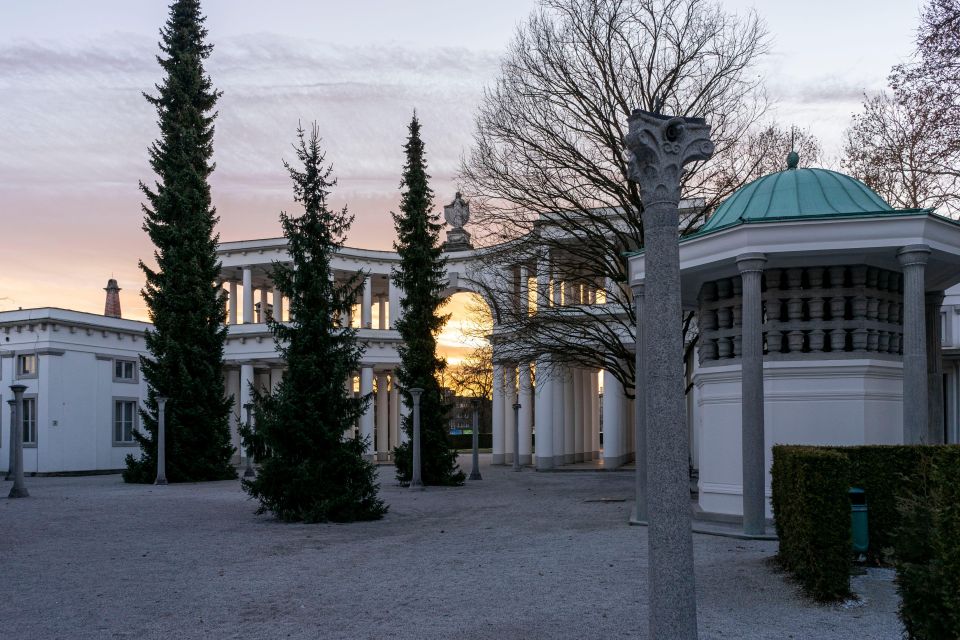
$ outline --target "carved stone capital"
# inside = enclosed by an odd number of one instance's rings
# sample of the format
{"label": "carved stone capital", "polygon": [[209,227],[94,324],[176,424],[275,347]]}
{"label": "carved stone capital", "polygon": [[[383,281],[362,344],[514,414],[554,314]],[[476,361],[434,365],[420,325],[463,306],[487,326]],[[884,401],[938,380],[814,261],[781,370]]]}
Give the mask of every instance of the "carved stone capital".
{"label": "carved stone capital", "polygon": [[709,159],[714,152],[714,145],[710,139],[710,127],[703,118],[670,117],[637,109],[628,119],[629,131],[624,140],[629,163],[629,178],[639,185],[643,202],[646,207],[661,203],[678,204],[680,200],[680,181],[683,171],[683,166],[691,162]]}

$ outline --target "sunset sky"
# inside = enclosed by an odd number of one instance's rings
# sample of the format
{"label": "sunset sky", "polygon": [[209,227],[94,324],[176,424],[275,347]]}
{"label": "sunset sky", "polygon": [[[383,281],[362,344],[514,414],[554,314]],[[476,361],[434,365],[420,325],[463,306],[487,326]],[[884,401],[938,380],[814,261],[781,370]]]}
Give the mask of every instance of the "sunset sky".
{"label": "sunset sky", "polygon": [[[397,204],[405,126],[415,108],[421,117],[438,207],[452,200],[458,159],[470,149],[473,112],[485,86],[497,78],[498,62],[516,26],[534,6],[533,0],[300,1],[207,0],[203,4],[214,52],[207,65],[215,86],[222,90],[215,142],[216,169],[212,181],[222,241],[280,236],[277,213],[291,206],[291,189],[280,160],[292,157],[290,146],[298,121],[317,121],[340,183],[334,194],[335,204],[346,202],[357,217],[348,245],[385,249],[394,241],[389,213]],[[125,317],[145,318],[137,259],[151,257],[151,245],[142,231],[138,180],[152,180],[145,150],[157,134],[154,113],[142,97],[161,76],[155,59],[158,30],[167,15],[166,1],[96,0],[4,2],[0,23],[0,205],[4,231],[0,247],[0,310],[53,305],[102,313],[105,281],[113,275],[120,282]],[[823,141],[829,158],[838,156],[842,132],[864,92],[880,89],[891,66],[910,55],[920,4],[914,0],[864,0],[787,2],[728,0],[722,4],[733,12],[756,7],[770,27],[774,51],[763,68],[780,123],[808,128]]]}

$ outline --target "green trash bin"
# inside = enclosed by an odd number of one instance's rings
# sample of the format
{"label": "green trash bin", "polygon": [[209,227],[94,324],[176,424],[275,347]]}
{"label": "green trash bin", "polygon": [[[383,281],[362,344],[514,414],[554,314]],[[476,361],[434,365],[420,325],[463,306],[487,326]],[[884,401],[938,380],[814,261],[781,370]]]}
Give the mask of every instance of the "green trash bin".
{"label": "green trash bin", "polygon": [[868,509],[866,501],[865,491],[860,488],[850,488],[849,495],[851,507],[852,550],[859,554],[866,554],[869,545],[868,526]]}

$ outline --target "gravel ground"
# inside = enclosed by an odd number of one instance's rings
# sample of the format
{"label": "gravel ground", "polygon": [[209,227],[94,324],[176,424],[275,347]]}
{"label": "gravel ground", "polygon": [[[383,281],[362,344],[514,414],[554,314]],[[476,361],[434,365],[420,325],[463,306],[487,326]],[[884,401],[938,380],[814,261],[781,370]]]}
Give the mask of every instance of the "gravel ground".
{"label": "gravel ground", "polygon": [[[383,521],[345,525],[290,525],[254,513],[256,507],[235,481],[162,487],[124,485],[119,477],[27,478],[30,500],[0,500],[0,580],[5,588],[0,603],[0,636],[3,640],[61,638],[268,638],[529,639],[646,637],[646,529],[626,526],[630,502],[599,502],[601,498],[631,498],[633,474],[589,473],[548,474],[483,467],[484,480],[456,489],[405,490],[394,485],[392,467],[381,467],[382,492],[391,509]],[[711,639],[855,638],[859,640],[901,638],[891,572],[874,570],[852,582],[863,601],[856,606],[817,606],[798,596],[795,587],[768,566],[777,544],[695,535],[700,636]]]}

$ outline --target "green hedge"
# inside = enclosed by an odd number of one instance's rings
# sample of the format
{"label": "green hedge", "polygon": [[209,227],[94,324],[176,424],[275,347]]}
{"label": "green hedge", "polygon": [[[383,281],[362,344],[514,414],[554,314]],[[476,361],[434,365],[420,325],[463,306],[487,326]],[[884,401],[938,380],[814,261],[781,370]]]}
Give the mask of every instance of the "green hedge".
{"label": "green hedge", "polygon": [[864,446],[838,447],[832,449],[846,455],[849,460],[849,487],[864,488],[868,509],[869,548],[867,556],[869,562],[880,563],[888,561],[894,545],[895,533],[900,524],[898,505],[899,498],[907,490],[917,472],[923,452],[930,447],[902,445],[866,445]]}
{"label": "green hedge", "polygon": [[839,600],[849,596],[849,576],[852,562],[851,551],[850,512],[848,497],[849,459],[842,453],[824,448],[793,446],[774,446],[773,451],[772,484],[773,492],[772,503],[779,542],[778,563],[795,577],[805,592],[818,601]]}
{"label": "green hedge", "polygon": [[926,447],[909,491],[900,501],[900,522],[894,537],[898,590],[901,596],[900,615],[909,638],[920,640],[934,640],[960,638],[960,480],[960,447]]}

